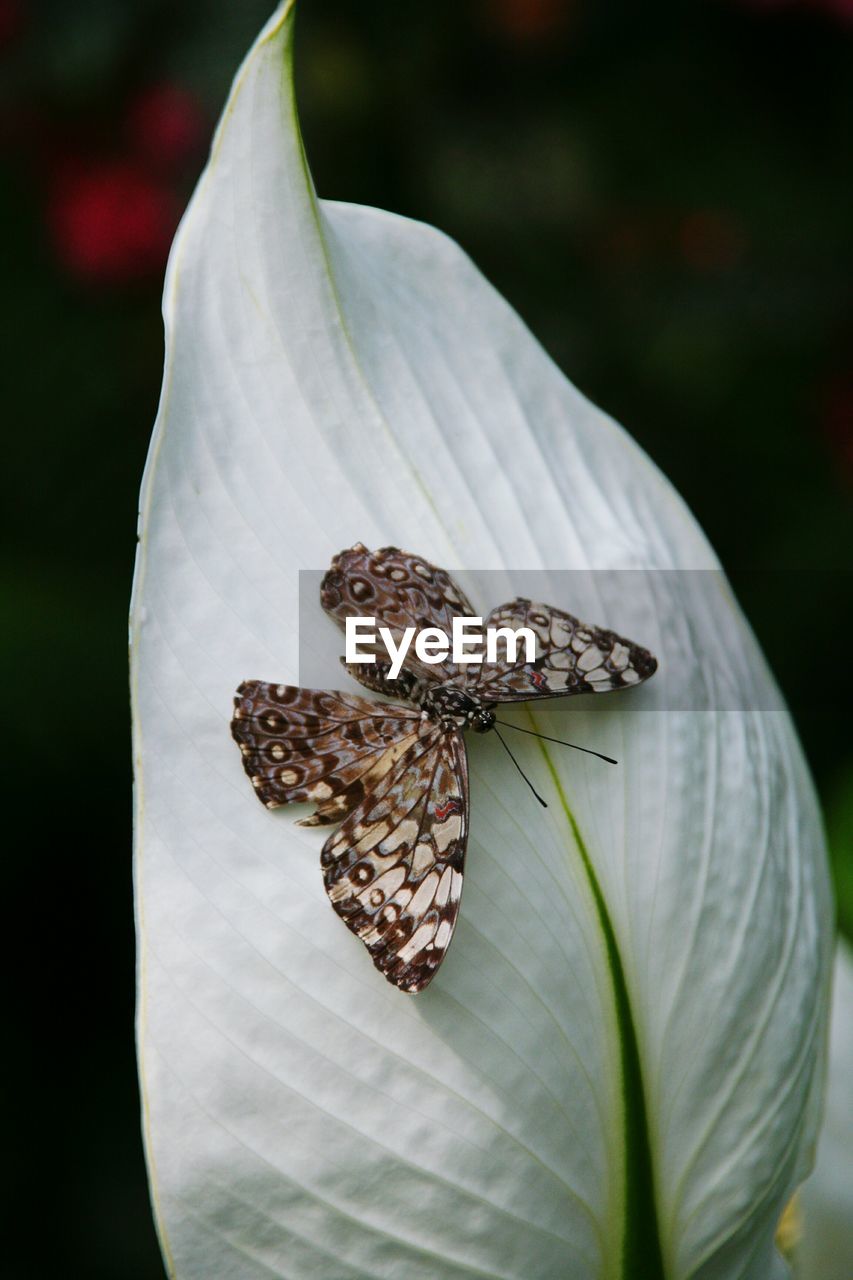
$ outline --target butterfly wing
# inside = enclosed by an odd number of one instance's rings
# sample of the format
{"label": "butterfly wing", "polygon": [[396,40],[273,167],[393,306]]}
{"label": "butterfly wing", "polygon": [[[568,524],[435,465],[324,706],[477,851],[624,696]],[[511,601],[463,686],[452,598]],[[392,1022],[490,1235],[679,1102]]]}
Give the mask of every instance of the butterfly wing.
{"label": "butterfly wing", "polygon": [[291,802],[317,802],[317,811],[302,824],[309,825],[338,822],[355,807],[402,754],[416,742],[423,725],[419,713],[410,707],[376,703],[355,695],[310,690],[249,680],[240,685],[235,698],[231,732],[242,753],[244,767],[262,803],[271,809]]}
{"label": "butterfly wing", "polygon": [[[450,575],[419,557],[390,546],[371,552],[360,543],[334,557],[321,585],[321,600],[324,610],[343,627],[348,617],[374,617],[377,624],[389,628],[397,644],[408,626],[418,630],[435,626],[450,636],[454,616],[476,616],[472,606]],[[404,666],[421,678],[437,683],[458,682],[461,669],[448,658],[436,664],[421,664],[410,646]],[[368,687],[376,687],[370,681],[371,664],[363,668],[364,678],[357,667],[350,672]],[[380,639],[373,650],[387,662],[387,651]],[[362,644],[363,651],[370,651],[370,645]]]}
{"label": "butterfly wing", "polygon": [[402,991],[413,994],[425,989],[442,962],[453,934],[461,894],[469,812],[467,762],[462,734],[424,721],[421,738],[401,756],[325,844],[322,854],[325,888],[336,911],[366,945],[378,970]]}
{"label": "butterfly wing", "polygon": [[508,702],[592,692],[603,692],[636,685],[649,678],[657,668],[657,661],[650,652],[612,631],[592,626],[561,610],[519,598],[494,609],[485,622],[485,627],[531,628],[536,640],[536,658],[527,663],[523,642],[518,649],[518,661],[506,659],[469,668],[466,688],[488,702]]}

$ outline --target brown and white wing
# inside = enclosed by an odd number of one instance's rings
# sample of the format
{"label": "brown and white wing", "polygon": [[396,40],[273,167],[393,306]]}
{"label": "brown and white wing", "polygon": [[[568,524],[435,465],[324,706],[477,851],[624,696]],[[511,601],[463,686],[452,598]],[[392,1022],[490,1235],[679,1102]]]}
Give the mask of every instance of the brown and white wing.
{"label": "brown and white wing", "polygon": [[452,937],[460,902],[468,827],[468,780],[465,747],[461,733],[424,721],[423,736],[393,766],[325,844],[321,858],[326,889],[335,910],[366,945],[378,970],[402,991],[413,994],[425,989],[443,960]]}
{"label": "brown and white wing", "polygon": [[[321,602],[325,611],[343,627],[348,617],[373,617],[377,625],[389,628],[397,644],[406,627],[415,627],[417,631],[429,627],[438,627],[450,636],[454,616],[475,616],[471,604],[449,574],[419,557],[390,546],[371,552],[360,543],[335,556],[321,584]],[[442,684],[459,677],[459,667],[449,659],[435,664],[423,664],[415,657],[413,645],[407,654],[404,666],[421,678]],[[371,665],[364,666],[365,680],[356,669],[350,673],[367,684]],[[387,662],[387,651],[380,640],[374,651]],[[368,644],[362,644],[362,650],[369,651]]]}
{"label": "brown and white wing", "polygon": [[253,680],[240,685],[235,698],[231,731],[241,750],[244,768],[261,802],[270,809],[292,802],[316,802],[317,810],[303,825],[339,822],[416,741],[423,727],[419,712],[410,707],[379,703],[354,695],[305,689]]}
{"label": "brown and white wing", "polygon": [[536,656],[532,662],[527,662],[523,643],[519,644],[516,661],[507,659],[470,668],[466,688],[488,702],[507,702],[594,692],[599,693],[633,686],[649,678],[657,670],[657,660],[649,651],[612,631],[586,624],[567,612],[521,598],[494,609],[485,622],[485,627],[530,628],[536,640]]}

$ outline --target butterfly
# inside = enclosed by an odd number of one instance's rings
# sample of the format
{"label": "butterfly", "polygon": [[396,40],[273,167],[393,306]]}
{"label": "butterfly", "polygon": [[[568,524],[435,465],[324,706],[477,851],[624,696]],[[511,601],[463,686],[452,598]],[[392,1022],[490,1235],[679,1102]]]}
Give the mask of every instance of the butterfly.
{"label": "butterfly", "polygon": [[[316,809],[301,825],[336,825],[320,852],[324,884],[335,911],[366,946],[376,967],[400,990],[414,995],[428,986],[446,954],[458,917],[469,823],[469,790],[465,732],[485,733],[494,728],[498,704],[627,688],[652,676],[658,664],[650,652],[611,631],[590,626],[561,610],[519,598],[497,607],[484,621],[484,627],[532,628],[536,641],[534,661],[517,655],[480,664],[424,663],[410,649],[395,679],[376,648],[376,663],[344,663],[348,671],[364,686],[393,700],[385,703],[355,695],[247,680],[237,690],[231,729],[257,797],[269,809],[296,802],[314,802]],[[399,641],[406,627],[438,627],[450,635],[454,616],[474,617],[474,609],[450,575],[419,557],[390,546],[373,552],[358,544],[335,557],[321,584],[321,606],[343,628],[348,617],[372,616]]]}

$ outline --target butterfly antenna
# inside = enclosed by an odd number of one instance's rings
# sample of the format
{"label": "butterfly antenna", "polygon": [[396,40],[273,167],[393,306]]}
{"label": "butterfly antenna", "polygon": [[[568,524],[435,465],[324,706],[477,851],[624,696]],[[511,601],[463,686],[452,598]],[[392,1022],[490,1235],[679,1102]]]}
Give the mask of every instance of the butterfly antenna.
{"label": "butterfly antenna", "polygon": [[588,748],[526,729],[508,722],[496,721],[495,723],[538,738],[561,745],[567,746],[585,753],[590,754],[606,762],[616,765],[619,762],[608,756]]}
{"label": "butterfly antenna", "polygon": [[523,771],[521,767],[504,739],[497,729],[495,729],[496,734],[516,768],[532,792],[535,797],[543,807],[548,807],[547,802],[541,797]]}

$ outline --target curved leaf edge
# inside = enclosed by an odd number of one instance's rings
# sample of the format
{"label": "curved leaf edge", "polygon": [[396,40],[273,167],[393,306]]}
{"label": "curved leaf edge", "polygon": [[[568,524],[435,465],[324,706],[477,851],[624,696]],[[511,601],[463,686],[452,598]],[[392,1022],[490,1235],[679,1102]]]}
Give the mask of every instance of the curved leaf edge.
{"label": "curved leaf edge", "polygon": [[[145,927],[142,890],[145,808],[139,704],[139,631],[144,618],[143,594],[148,564],[146,534],[158,458],[165,434],[165,423],[171,388],[173,305],[177,287],[183,243],[196,207],[203,200],[206,184],[243,80],[259,47],[283,33],[284,37],[283,64],[285,71],[292,61],[293,15],[297,0],[282,0],[246,53],[229,89],[227,101],[213,136],[207,161],[175,234],[165,274],[163,294],[164,358],[162,387],[142,477],[137,520],[137,549],[132,580],[128,627],[129,685],[131,720],[133,809],[134,816],[132,849],[134,909],[137,944],[136,980],[137,998],[135,1037],[142,1141],[153,1221],[168,1280],[177,1280],[177,1270],[160,1202],[158,1173],[155,1159],[146,1071],[147,965],[147,931]],[[307,186],[319,225],[313,188],[300,136],[299,140]],[[293,97],[293,77],[289,77]]]}

